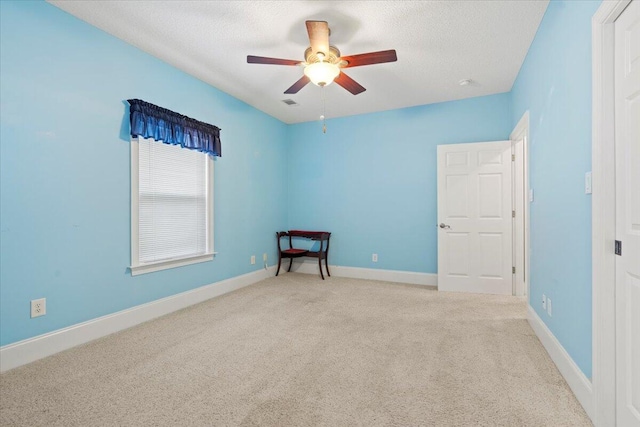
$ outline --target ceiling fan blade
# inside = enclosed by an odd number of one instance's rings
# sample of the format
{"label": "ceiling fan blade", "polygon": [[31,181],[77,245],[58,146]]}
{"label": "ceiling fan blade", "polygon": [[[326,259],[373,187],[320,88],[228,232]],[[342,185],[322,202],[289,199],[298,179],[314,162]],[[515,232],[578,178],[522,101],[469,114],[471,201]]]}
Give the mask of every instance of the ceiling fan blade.
{"label": "ceiling fan blade", "polygon": [[357,95],[367,90],[354,80],[348,76],[343,72],[341,72],[338,77],[334,80],[337,84],[341,86],[354,95]]}
{"label": "ceiling fan blade", "polygon": [[326,56],[329,52],[329,29],[327,21],[306,21],[307,32],[309,36],[310,44],[313,53],[323,52]]}
{"label": "ceiling fan blade", "polygon": [[280,65],[299,65],[302,61],[285,59],[256,56],[248,55],[247,58],[247,63],[267,64]]}
{"label": "ceiling fan blade", "polygon": [[283,93],[288,94],[294,94],[298,92],[311,81],[310,80],[306,75],[302,75],[304,76],[301,78]]}
{"label": "ceiling fan blade", "polygon": [[346,65],[342,68],[345,68],[382,63],[393,62],[397,61],[397,56],[395,50],[387,50],[383,51],[373,52],[355,55],[345,56],[341,57],[340,60],[348,61]]}

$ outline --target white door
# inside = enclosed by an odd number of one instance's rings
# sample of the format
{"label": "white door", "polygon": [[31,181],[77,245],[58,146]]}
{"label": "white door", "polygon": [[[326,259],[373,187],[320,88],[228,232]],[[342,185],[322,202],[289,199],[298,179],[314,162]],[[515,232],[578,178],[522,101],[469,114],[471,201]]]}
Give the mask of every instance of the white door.
{"label": "white door", "polygon": [[617,425],[627,427],[640,426],[640,1],[633,1],[615,22],[615,110],[616,194],[616,240],[621,242],[621,256],[616,256],[616,384]]}
{"label": "white door", "polygon": [[511,141],[441,145],[437,147],[438,189],[438,289],[442,291],[452,291],[499,294],[512,294],[512,188]]}

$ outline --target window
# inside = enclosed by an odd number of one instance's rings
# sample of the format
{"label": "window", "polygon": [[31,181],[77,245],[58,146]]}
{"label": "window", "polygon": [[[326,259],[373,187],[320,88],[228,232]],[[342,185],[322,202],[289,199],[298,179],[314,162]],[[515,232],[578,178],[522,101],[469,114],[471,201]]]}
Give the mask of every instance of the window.
{"label": "window", "polygon": [[131,143],[131,252],[132,256],[131,273],[136,275],[206,261],[213,259],[213,162],[210,155],[176,145],[167,144],[150,139],[134,138]]}

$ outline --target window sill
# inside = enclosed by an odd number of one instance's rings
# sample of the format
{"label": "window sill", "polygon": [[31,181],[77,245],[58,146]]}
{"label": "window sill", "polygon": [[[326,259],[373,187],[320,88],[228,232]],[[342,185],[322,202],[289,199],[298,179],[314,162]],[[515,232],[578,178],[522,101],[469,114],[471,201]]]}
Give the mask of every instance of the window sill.
{"label": "window sill", "polygon": [[130,266],[131,275],[134,276],[169,269],[189,265],[213,260],[214,255],[218,252],[212,252],[214,253],[205,254],[192,257],[176,259],[138,265],[134,266]]}

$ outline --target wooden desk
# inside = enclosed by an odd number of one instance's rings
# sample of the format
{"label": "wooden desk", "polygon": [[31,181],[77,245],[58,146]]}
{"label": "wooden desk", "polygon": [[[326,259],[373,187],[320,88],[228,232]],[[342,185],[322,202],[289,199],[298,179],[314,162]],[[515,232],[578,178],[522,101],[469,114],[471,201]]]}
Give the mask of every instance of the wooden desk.
{"label": "wooden desk", "polygon": [[[325,266],[328,276],[330,276],[328,265],[328,260],[329,242],[331,233],[323,231],[290,230],[276,233],[278,246],[278,265],[276,277],[279,273],[282,258],[290,258],[288,273],[291,269],[293,258],[306,256],[318,258],[318,264],[321,276],[324,281],[324,275],[322,269],[322,259],[325,259]],[[304,238],[320,242],[320,247],[315,251],[304,249],[293,248],[292,238]],[[289,249],[281,249],[281,238],[288,237],[289,243]]]}

